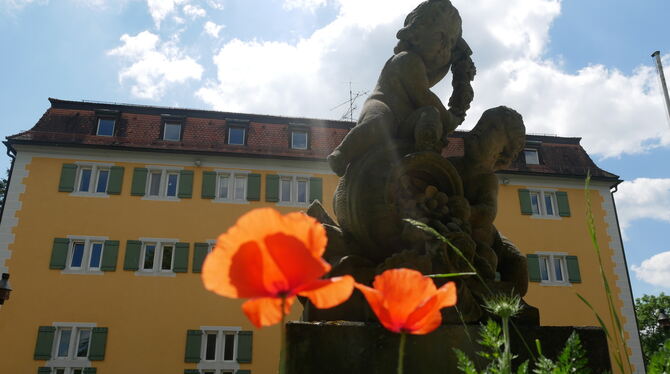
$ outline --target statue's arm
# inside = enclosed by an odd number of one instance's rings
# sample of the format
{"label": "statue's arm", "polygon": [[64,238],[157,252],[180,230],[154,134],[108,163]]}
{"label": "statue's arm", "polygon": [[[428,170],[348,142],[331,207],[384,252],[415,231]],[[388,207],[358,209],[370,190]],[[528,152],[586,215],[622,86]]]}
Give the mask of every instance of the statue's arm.
{"label": "statue's arm", "polygon": [[482,224],[492,224],[497,214],[498,179],[493,173],[480,180],[477,190],[478,194],[477,202],[475,204],[471,204],[471,212],[470,221],[473,225]]}

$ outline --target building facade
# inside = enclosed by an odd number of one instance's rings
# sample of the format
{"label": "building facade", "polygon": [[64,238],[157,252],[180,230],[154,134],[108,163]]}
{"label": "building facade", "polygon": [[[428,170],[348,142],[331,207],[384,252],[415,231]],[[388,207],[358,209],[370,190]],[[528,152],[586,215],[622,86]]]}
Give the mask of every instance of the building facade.
{"label": "building facade", "polygon": [[[257,207],[273,207],[283,212],[305,210],[312,200],[321,200],[332,215],[330,203],[338,181],[324,159],[353,125],[349,122],[50,99],[51,106],[31,130],[6,138],[7,151],[14,159],[0,229],[0,272],[11,274],[13,293],[0,312],[0,371],[67,374],[157,372],[228,374],[267,374],[277,372],[279,327],[253,329],[240,310],[241,301],[222,298],[204,290],[199,277],[202,262],[218,235],[228,229],[242,213]],[[499,211],[496,226],[528,256],[531,285],[526,301],[539,308],[542,325],[597,325],[597,319],[575,294],[584,296],[612,328],[597,258],[587,231],[584,178],[591,170],[591,201],[605,272],[609,279],[630,350],[628,354],[638,372],[644,372],[627,270],[611,191],[620,182],[617,176],[597,168],[575,138],[528,136],[526,149],[509,169],[500,173]],[[462,138],[456,133],[445,150],[446,157],[462,154]],[[298,306],[291,317],[299,318]]]}

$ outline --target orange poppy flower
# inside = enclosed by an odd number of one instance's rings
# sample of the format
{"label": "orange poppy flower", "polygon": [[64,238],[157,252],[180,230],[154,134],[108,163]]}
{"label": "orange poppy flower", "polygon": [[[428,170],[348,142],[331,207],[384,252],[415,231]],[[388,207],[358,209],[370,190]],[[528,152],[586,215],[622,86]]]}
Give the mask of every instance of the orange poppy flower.
{"label": "orange poppy flower", "polygon": [[[353,291],[353,278],[348,276],[326,279],[319,279],[330,270],[331,266],[322,258],[327,242],[326,230],[313,218],[298,212],[282,215],[274,209],[264,208],[251,211],[240,217],[236,224],[225,233],[219,236],[215,248],[207,257],[203,265],[202,278],[205,288],[220,295],[232,298],[251,298],[241,306],[244,312],[254,325],[258,327],[271,325],[277,323],[289,312],[296,295],[308,297],[317,308],[331,308],[347,300]],[[285,310],[281,310],[282,298],[285,304]]]}
{"label": "orange poppy flower", "polygon": [[455,305],[457,300],[455,283],[449,282],[437,289],[432,279],[424,276],[418,271],[407,269],[390,269],[375,278],[372,288],[356,283],[355,287],[363,293],[372,309],[384,327],[393,332],[420,335],[426,334],[438,328],[443,320],[439,309]]}

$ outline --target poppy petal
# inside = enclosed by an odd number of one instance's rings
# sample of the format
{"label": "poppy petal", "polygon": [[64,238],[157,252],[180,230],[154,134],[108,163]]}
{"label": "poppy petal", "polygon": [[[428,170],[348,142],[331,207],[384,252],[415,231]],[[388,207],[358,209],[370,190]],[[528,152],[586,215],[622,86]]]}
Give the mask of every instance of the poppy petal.
{"label": "poppy petal", "polygon": [[385,307],[394,321],[398,324],[404,325],[409,315],[435,293],[436,288],[432,280],[415,270],[405,269],[391,269],[374,278],[373,286],[383,295]]}
{"label": "poppy petal", "polygon": [[[242,309],[247,317],[255,326],[259,328],[264,326],[268,326],[276,324],[280,322],[282,318],[281,305],[282,301],[281,298],[270,297],[258,298],[249,300],[242,304]],[[285,299],[285,304],[284,315],[288,314],[295,298],[293,297],[289,297]]]}
{"label": "poppy petal", "polygon": [[456,305],[456,288],[454,282],[449,282],[436,291],[433,296],[411,314],[406,321],[406,329],[413,334],[425,334],[432,331],[440,325],[442,320],[440,309],[446,307]]}
{"label": "poppy petal", "polygon": [[354,278],[348,275],[345,276],[316,280],[306,285],[298,294],[309,298],[312,303],[318,308],[323,309],[331,308],[340,304],[349,299],[353,290],[354,282]]}
{"label": "poppy petal", "polygon": [[301,286],[312,281],[316,280],[330,270],[330,265],[320,258],[315,258],[303,243],[296,238],[282,233],[277,233],[265,237],[265,245],[269,254],[286,281],[287,284],[268,285],[268,287],[273,288],[274,293],[290,293]]}
{"label": "poppy petal", "polygon": [[235,250],[224,249],[217,246],[206,258],[202,270],[202,279],[206,289],[223,296],[235,298],[244,298],[270,296],[267,291],[262,281],[264,271],[261,250],[255,242],[247,242]]}
{"label": "poppy petal", "polygon": [[403,325],[392,319],[384,304],[383,295],[377,290],[355,282],[354,285],[358,290],[362,292],[368,303],[382,325],[389,330],[397,333],[401,332]]}

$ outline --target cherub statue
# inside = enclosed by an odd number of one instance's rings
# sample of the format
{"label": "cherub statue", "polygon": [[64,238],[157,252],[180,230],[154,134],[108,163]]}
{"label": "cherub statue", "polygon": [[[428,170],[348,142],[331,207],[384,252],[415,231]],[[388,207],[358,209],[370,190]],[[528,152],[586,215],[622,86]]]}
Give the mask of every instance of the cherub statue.
{"label": "cherub statue", "polygon": [[[461,124],[473,98],[473,91],[470,84],[475,74],[475,68],[470,56],[472,52],[462,37],[461,19],[457,10],[448,0],[429,0],[422,3],[406,17],[404,27],[396,33],[399,41],[394,50],[394,55],[385,63],[375,88],[363,106],[357,125],[349,132],[342,142],[328,157],[331,168],[338,176],[344,175],[348,165],[373,147],[398,139],[414,141],[417,149],[439,151],[443,145],[443,138]],[[430,89],[446,75],[451,68],[453,75],[452,85],[454,90],[447,109]]]}

